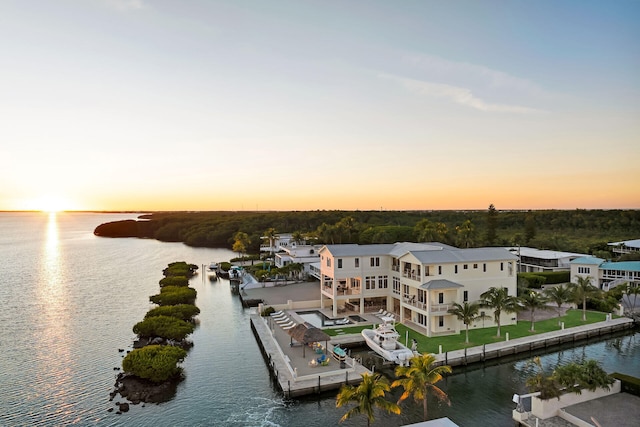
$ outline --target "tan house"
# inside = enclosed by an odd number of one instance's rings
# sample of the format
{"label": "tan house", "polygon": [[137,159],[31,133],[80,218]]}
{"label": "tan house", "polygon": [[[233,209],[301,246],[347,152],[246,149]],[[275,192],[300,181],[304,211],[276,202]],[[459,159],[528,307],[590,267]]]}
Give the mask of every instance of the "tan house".
{"label": "tan house", "polygon": [[[447,312],[454,302],[460,303],[478,301],[481,294],[491,287],[503,287],[508,289],[509,295],[516,295],[517,282],[516,269],[517,257],[504,248],[480,248],[462,249],[439,243],[404,243],[361,245],[354,244],[336,245],[325,245],[319,251],[320,265],[321,308],[332,307],[334,317],[344,310],[351,310],[360,313],[375,312],[381,309],[393,312],[401,322],[412,322],[424,328],[425,336],[456,334],[465,326],[455,317]],[[512,313],[503,313],[501,320],[502,325],[515,324],[516,316]],[[471,328],[495,326],[492,320],[478,321]]]}

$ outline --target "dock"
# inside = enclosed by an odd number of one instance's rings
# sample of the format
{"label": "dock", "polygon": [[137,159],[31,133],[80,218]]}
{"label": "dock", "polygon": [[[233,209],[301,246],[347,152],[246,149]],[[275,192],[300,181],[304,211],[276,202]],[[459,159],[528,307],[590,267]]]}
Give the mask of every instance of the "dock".
{"label": "dock", "polygon": [[574,343],[596,337],[605,336],[634,327],[634,321],[626,316],[601,322],[533,335],[529,337],[523,337],[510,340],[505,335],[505,341],[436,354],[436,363],[453,367],[465,365],[522,353],[529,353],[536,350],[545,349],[567,343]]}
{"label": "dock", "polygon": [[[320,393],[331,390],[337,390],[345,384],[355,385],[360,383],[362,373],[372,373],[347,354],[344,364],[333,359],[331,353],[334,345],[339,344],[332,339],[327,342],[322,353],[318,354],[311,348],[295,342],[284,329],[269,318],[265,318],[257,314],[252,314],[250,318],[251,328],[254,334],[275,382],[286,398],[291,398]],[[329,361],[326,367],[312,362],[317,358],[324,355]]]}

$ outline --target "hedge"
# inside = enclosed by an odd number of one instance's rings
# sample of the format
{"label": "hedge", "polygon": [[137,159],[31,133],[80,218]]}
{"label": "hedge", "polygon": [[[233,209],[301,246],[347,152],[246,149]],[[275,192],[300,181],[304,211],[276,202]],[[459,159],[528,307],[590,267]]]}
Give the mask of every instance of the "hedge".
{"label": "hedge", "polygon": [[122,364],[124,372],[131,373],[136,376],[158,383],[165,381],[180,374],[183,370],[177,364],[183,361],[187,353],[182,348],[170,346],[151,345],[139,349],[135,349],[128,354],[123,360]]}

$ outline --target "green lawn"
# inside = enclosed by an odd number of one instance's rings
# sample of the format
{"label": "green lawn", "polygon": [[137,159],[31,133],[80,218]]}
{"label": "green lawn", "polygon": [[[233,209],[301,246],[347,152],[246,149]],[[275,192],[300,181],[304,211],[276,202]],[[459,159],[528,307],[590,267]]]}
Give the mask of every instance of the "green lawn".
{"label": "green lawn", "polygon": [[[488,328],[469,330],[469,345],[465,344],[465,330],[463,329],[460,334],[447,336],[429,338],[422,334],[402,324],[396,324],[396,328],[401,336],[400,341],[404,343],[407,331],[409,346],[412,338],[417,340],[419,352],[439,353],[439,345],[443,346],[441,351],[446,352],[505,340],[505,334],[509,333],[510,339],[530,336],[561,329],[558,325],[558,317],[535,322],[535,332],[530,332],[531,321],[520,321],[515,325],[501,326],[501,338],[496,337],[497,330],[496,326]],[[582,310],[570,310],[559,320],[564,322],[566,328],[604,321],[606,320],[607,313],[587,311],[587,322],[582,322]],[[343,327],[341,331],[347,334],[360,333],[361,329],[370,328],[370,326]],[[333,336],[337,335],[336,329],[323,329],[327,334]]]}

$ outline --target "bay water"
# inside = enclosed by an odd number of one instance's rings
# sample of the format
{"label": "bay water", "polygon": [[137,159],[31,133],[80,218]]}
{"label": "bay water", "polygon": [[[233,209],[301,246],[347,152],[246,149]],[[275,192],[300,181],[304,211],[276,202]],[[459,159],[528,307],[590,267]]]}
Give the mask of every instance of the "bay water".
{"label": "bay water", "polygon": [[[226,261],[236,255],[227,249],[192,248],[179,243],[165,243],[147,239],[123,238],[118,239],[100,238],[93,235],[94,228],[104,222],[134,218],[136,214],[88,213],[20,213],[0,212],[0,426],[53,426],[66,425],[93,426],[334,426],[348,408],[335,408],[335,392],[287,402],[275,388],[249,325],[250,309],[243,309],[226,280],[207,281],[202,270],[190,283],[199,292],[196,304],[201,310],[198,327],[191,338],[194,344],[183,364],[186,379],[180,383],[173,399],[161,404],[132,405],[129,412],[117,416],[114,402],[109,399],[124,353],[118,349],[129,350],[135,337],[131,329],[151,307],[148,297],[158,292],[163,269],[172,261],[184,261],[202,266],[212,261]],[[457,370],[438,385],[450,395],[450,407],[429,399],[429,418],[448,417],[460,426],[511,426],[512,394],[526,392],[523,381],[532,371],[525,356],[488,365],[477,365]],[[591,358],[599,360],[606,370],[640,376],[640,334],[633,332],[553,351],[541,357],[545,366]],[[397,426],[422,421],[422,404],[407,401],[400,416],[378,413],[374,425]],[[356,417],[341,424],[347,426],[367,425],[364,417]],[[398,397],[399,391],[394,389],[392,399]]]}

